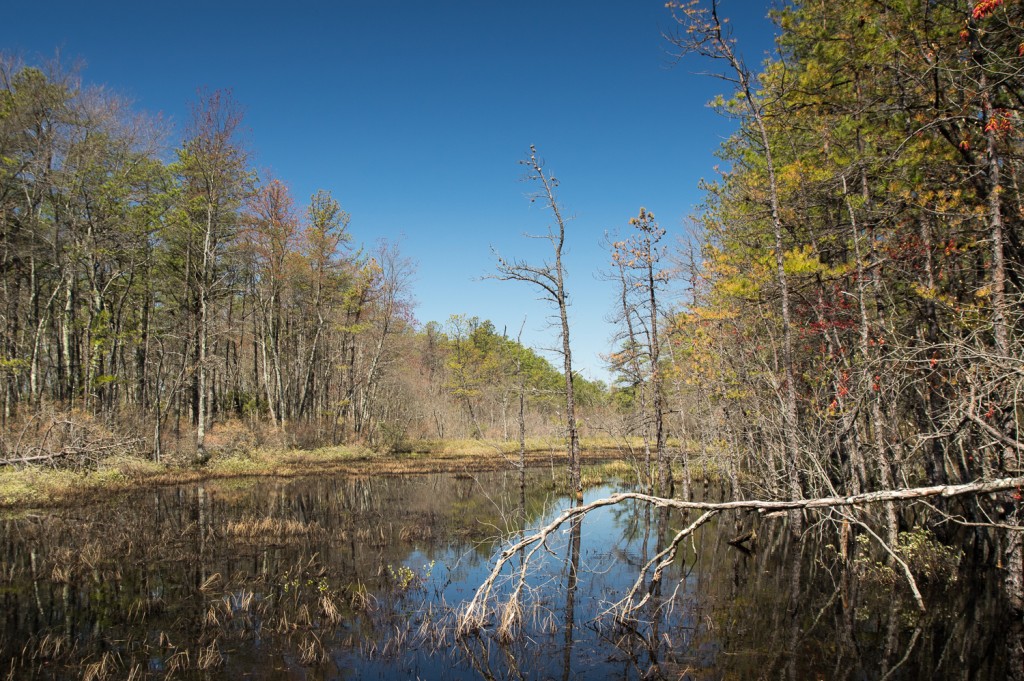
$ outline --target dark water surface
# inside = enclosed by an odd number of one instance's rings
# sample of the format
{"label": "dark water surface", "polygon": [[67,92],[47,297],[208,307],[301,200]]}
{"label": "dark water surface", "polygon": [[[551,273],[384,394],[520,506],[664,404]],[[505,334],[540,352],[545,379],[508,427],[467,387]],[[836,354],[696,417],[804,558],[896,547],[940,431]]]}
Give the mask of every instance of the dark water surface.
{"label": "dark water surface", "polygon": [[[1021,623],[1006,616],[997,570],[972,568],[970,558],[939,556],[937,569],[918,575],[929,611],[920,616],[905,584],[850,535],[842,552],[838,525],[823,524],[798,543],[789,541],[780,520],[722,514],[687,541],[633,628],[618,626],[603,612],[629,590],[641,565],[689,520],[629,503],[592,512],[575,532],[568,525],[555,534],[532,568],[521,637],[504,645],[487,633],[460,642],[453,640],[451,609],[472,597],[509,532],[536,527],[569,503],[552,491],[550,471],[530,471],[524,511],[521,507],[518,474],[440,475],[215,482],[120,495],[95,505],[0,520],[0,678],[21,679],[668,679],[1003,679],[1018,672]],[[753,528],[758,532],[753,553],[733,548],[726,541]],[[587,491],[587,502],[626,488],[612,482]]]}

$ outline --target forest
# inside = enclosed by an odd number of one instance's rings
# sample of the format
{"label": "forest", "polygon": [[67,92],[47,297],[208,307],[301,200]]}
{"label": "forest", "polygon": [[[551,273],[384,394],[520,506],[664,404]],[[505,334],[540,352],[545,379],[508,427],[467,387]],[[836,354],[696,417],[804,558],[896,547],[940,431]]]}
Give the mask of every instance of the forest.
{"label": "forest", "polygon": [[[669,2],[668,52],[712,70],[725,92],[711,104],[736,123],[686,233],[669,233],[655,218],[658,206],[637,207],[636,216],[608,216],[622,231],[607,240],[607,270],[621,293],[607,305],[619,331],[606,356],[612,383],[585,380],[572,368],[569,298],[582,277],[564,278],[562,248],[576,239],[552,173],[533,146],[521,162],[546,214],[552,259],[537,264],[497,255],[490,267],[512,296],[538,293],[552,304],[554,355],[525,347],[514,330],[454,310],[448,319],[423,323],[415,318],[415,257],[391,242],[358,243],[342,198],[325,188],[306,200],[291,195],[286,180],[257,171],[241,138],[242,109],[227,91],[201,91],[193,102],[183,140],[170,142],[158,120],[59,64],[32,65],[4,55],[0,69],[0,466],[94,462],[114,454],[200,465],[230,445],[303,449],[356,443],[395,457],[418,441],[558,439],[568,451],[570,486],[582,501],[580,449],[617,446],[631,462],[645,501],[674,509],[719,511],[717,505],[690,501],[697,476],[714,472],[742,508],[785,511],[790,532],[799,537],[814,499],[879,503],[857,523],[891,550],[917,522],[950,539],[957,528],[973,528],[975,546],[1000,567],[1010,605],[1024,612],[1021,488],[999,483],[1024,476],[1024,4],[1013,0],[794,1],[774,11],[777,50],[763,64],[749,64],[716,2]],[[944,495],[919,515],[909,516],[896,501]],[[926,487],[937,491],[884,496],[887,491]]]}
{"label": "forest", "polygon": [[[1022,232],[1021,125],[1024,9],[1017,2],[796,3],[777,12],[777,55],[755,71],[747,66],[714,6],[674,5],[670,49],[712,63],[731,90],[713,104],[737,121],[737,131],[721,148],[722,167],[685,239],[670,240],[646,208],[624,223],[626,237],[608,244],[608,267],[621,283],[622,299],[608,301],[622,331],[607,359],[616,379],[611,387],[566,373],[486,320],[455,314],[442,323],[414,320],[414,260],[392,243],[356,244],[350,216],[328,189],[300,203],[282,180],[256,172],[240,139],[241,109],[227,91],[201,92],[193,103],[184,139],[169,152],[158,121],[56,64],[38,68],[6,56],[0,64],[0,281],[2,285],[2,458],[26,461],[33,440],[71,438],[98,454],[125,446],[142,456],[209,457],[207,436],[230,422],[261,441],[303,447],[359,441],[385,450],[420,438],[512,438],[519,394],[530,433],[566,433],[565,392],[575,393],[587,432],[642,438],[662,489],[671,489],[671,462],[712,461],[732,479],[746,478],[759,496],[787,498],[1002,477],[1020,473]],[[529,264],[498,259],[495,277],[539,284],[555,303],[564,299],[559,259],[557,292]],[[534,151],[525,162],[564,240],[557,187]]]}
{"label": "forest", "polygon": [[[413,262],[392,243],[356,244],[349,230],[350,217],[329,191],[319,191],[300,207],[281,180],[257,176],[239,139],[240,108],[225,91],[202,93],[192,108],[187,137],[166,161],[157,124],[103,89],[84,87],[72,74],[22,65],[7,57],[2,64],[2,267],[3,276],[2,447],[7,457],[22,458],[13,437],[31,419],[31,432],[43,433],[58,423],[88,430],[95,446],[120,442],[158,458],[169,450],[190,458],[205,450],[205,433],[230,420],[290,446],[309,447],[357,440],[387,449],[407,437],[477,437],[507,434],[514,362],[522,368],[539,428],[555,417],[550,406],[559,375],[540,356],[499,333],[490,322],[455,314],[443,323],[416,324],[413,315]],[[583,382],[586,402],[602,401],[604,387]]]}

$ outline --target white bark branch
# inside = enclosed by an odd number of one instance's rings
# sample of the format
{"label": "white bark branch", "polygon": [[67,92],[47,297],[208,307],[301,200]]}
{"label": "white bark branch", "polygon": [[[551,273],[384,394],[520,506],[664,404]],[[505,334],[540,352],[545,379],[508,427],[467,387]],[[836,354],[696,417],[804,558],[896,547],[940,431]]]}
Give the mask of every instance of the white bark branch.
{"label": "white bark branch", "polygon": [[[643,575],[657,560],[656,576],[662,571],[678,543],[719,512],[731,510],[754,510],[766,512],[840,508],[896,501],[910,501],[927,498],[985,494],[1012,490],[1024,486],[1024,476],[990,480],[983,480],[957,485],[944,485],[876,491],[854,495],[792,500],[747,500],[723,502],[686,501],[632,492],[619,493],[582,505],[570,507],[532,534],[520,539],[502,551],[490,573],[469,603],[463,608],[458,617],[456,631],[458,636],[468,635],[484,626],[488,616],[493,589],[505,566],[521,551],[536,544],[526,556],[519,570],[518,582],[513,592],[513,599],[518,599],[524,587],[530,558],[544,545],[548,537],[567,521],[584,516],[594,510],[632,500],[670,509],[704,511],[703,515],[688,527],[678,533],[668,548],[649,561],[627,598],[618,604],[623,612],[627,613],[635,609],[626,607],[630,598],[635,597],[642,583]],[[910,581],[919,605],[923,610],[923,602],[911,577]]]}

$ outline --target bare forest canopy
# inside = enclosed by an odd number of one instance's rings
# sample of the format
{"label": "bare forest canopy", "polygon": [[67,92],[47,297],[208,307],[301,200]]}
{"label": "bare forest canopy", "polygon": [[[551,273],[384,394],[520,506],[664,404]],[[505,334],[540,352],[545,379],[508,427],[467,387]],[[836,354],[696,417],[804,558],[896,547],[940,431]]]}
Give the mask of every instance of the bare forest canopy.
{"label": "bare forest canopy", "polygon": [[[237,422],[297,446],[356,440],[389,446],[417,437],[514,437],[519,394],[525,395],[528,432],[564,433],[566,392],[575,390],[583,430],[642,438],[648,479],[671,490],[671,463],[700,459],[754,485],[757,497],[790,499],[1011,477],[1021,474],[1022,362],[1024,99],[1024,4],[999,0],[877,3],[855,0],[841,3],[797,2],[777,13],[778,53],[755,73],[711,4],[673,6],[669,49],[719,71],[727,91],[717,105],[737,122],[737,132],[722,145],[723,171],[710,183],[690,243],[671,251],[650,211],[621,221],[626,237],[609,245],[609,263],[622,284],[620,299],[608,300],[622,331],[610,359],[615,387],[565,379],[545,360],[481,320],[454,315],[445,325],[413,323],[411,261],[391,243],[370,250],[354,243],[340,200],[323,190],[300,206],[281,181],[257,175],[237,137],[241,118],[235,103],[221,91],[200,95],[172,160],[164,159],[152,122],[106,90],[84,87],[71,75],[0,61],[0,406],[7,457],[27,422],[103,424],[157,456],[164,437],[186,455],[203,454],[221,426]],[[528,265],[512,259],[496,262],[499,275],[532,275]],[[557,209],[556,183],[546,195]]]}

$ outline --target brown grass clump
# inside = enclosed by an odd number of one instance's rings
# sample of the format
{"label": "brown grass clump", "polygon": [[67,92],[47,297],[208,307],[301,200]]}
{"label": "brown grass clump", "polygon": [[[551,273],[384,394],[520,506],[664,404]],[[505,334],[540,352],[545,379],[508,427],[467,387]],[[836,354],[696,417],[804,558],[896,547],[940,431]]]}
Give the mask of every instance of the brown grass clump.
{"label": "brown grass clump", "polygon": [[76,646],[69,636],[64,634],[46,633],[30,651],[27,645],[24,653],[30,653],[31,659],[55,660],[60,659],[62,655],[71,655],[74,651]]}
{"label": "brown grass clump", "polygon": [[498,640],[502,642],[508,643],[515,640],[523,616],[522,607],[519,599],[511,599],[504,607],[500,620],[500,624],[497,631]]}
{"label": "brown grass clump", "polygon": [[201,648],[198,654],[196,665],[197,670],[209,670],[219,668],[225,663],[216,640],[214,640],[208,646]]}
{"label": "brown grass clump", "polygon": [[165,662],[165,666],[169,675],[179,672],[187,671],[191,665],[191,660],[187,650],[178,650],[169,656]]}
{"label": "brown grass clump", "polygon": [[375,599],[363,584],[357,583],[350,591],[349,604],[352,609],[359,612],[366,612],[375,608]]}
{"label": "brown grass clump", "polygon": [[333,596],[328,592],[323,592],[320,597],[320,610],[325,620],[331,625],[337,625],[343,620],[343,615]]}
{"label": "brown grass clump", "polygon": [[246,454],[255,450],[258,445],[256,433],[241,420],[232,420],[215,423],[207,433],[204,442],[207,449],[214,453],[220,453],[233,455]]}
{"label": "brown grass clump", "polygon": [[112,677],[118,669],[119,665],[116,655],[109,651],[104,653],[98,661],[91,663],[86,666],[82,676],[82,681],[104,681]]}
{"label": "brown grass clump", "polygon": [[327,659],[327,652],[321,640],[312,632],[308,632],[299,643],[299,658],[300,664],[310,666],[324,663]]}
{"label": "brown grass clump", "polygon": [[261,517],[250,516],[237,521],[229,522],[226,528],[226,534],[234,539],[250,542],[265,542],[300,537],[307,537],[317,535],[321,535],[324,531],[318,523],[306,524],[296,520],[277,518],[267,516]]}

